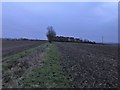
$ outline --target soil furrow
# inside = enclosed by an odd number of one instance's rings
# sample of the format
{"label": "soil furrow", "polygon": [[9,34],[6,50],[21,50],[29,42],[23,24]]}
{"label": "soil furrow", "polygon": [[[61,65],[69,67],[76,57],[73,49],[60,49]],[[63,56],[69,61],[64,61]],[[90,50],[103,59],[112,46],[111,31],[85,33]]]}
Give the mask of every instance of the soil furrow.
{"label": "soil furrow", "polygon": [[58,46],[59,50],[61,53],[61,64],[63,67],[63,69],[69,79],[71,86],[71,87],[84,88],[82,87],[93,88],[116,88],[117,86],[118,75],[117,70],[117,47],[113,47],[105,45],[93,45],[89,44],[71,43],[66,43],[62,42],[61,44],[60,42],[55,44]]}

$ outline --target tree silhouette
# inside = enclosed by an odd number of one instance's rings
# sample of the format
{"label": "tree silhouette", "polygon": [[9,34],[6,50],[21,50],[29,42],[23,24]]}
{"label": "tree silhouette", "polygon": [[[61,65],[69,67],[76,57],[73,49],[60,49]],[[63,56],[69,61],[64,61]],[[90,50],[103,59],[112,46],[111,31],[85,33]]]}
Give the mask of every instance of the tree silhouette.
{"label": "tree silhouette", "polygon": [[48,26],[47,29],[48,30],[47,35],[48,41],[51,43],[54,39],[56,37],[56,33],[53,28],[52,26]]}

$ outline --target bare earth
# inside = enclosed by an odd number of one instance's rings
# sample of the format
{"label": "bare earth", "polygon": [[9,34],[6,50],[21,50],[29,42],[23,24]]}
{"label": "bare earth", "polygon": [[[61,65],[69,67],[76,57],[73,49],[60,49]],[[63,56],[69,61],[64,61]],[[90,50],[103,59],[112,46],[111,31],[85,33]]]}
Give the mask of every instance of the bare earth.
{"label": "bare earth", "polygon": [[62,42],[62,43],[59,42],[55,44],[58,46],[59,50],[61,53],[61,65],[63,66],[63,70],[68,78],[70,82],[71,87],[84,88],[82,87],[93,88],[116,88],[117,86],[118,75],[117,68],[118,53],[118,49],[117,46],[111,45],[95,45],[89,44],[71,43],[66,43]]}

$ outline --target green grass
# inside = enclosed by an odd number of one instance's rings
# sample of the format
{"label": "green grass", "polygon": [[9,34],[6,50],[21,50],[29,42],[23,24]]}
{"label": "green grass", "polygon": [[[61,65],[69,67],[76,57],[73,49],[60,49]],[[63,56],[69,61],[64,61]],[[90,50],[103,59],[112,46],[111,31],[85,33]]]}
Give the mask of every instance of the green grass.
{"label": "green grass", "polygon": [[32,72],[21,80],[22,87],[32,87],[47,88],[65,88],[69,87],[69,83],[64,74],[62,70],[62,68],[60,64],[60,58],[59,53],[56,46],[53,44],[52,44],[47,48],[46,53],[43,64],[42,66],[39,66],[33,69]]}

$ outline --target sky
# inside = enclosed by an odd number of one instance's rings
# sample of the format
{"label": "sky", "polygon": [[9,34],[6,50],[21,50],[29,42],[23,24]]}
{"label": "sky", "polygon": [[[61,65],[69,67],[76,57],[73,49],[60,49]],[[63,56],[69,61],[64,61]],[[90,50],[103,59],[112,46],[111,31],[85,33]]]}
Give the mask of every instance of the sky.
{"label": "sky", "polygon": [[5,2],[3,3],[2,4],[2,37],[5,38],[22,38],[39,39],[43,39],[41,40],[47,39],[46,35],[48,26],[53,26],[54,29],[57,35],[63,36],[74,37],[84,39],[86,39],[97,42],[101,42],[103,36],[103,42],[108,43],[106,42],[114,43],[118,42],[118,3],[116,2],[15,2]]}

